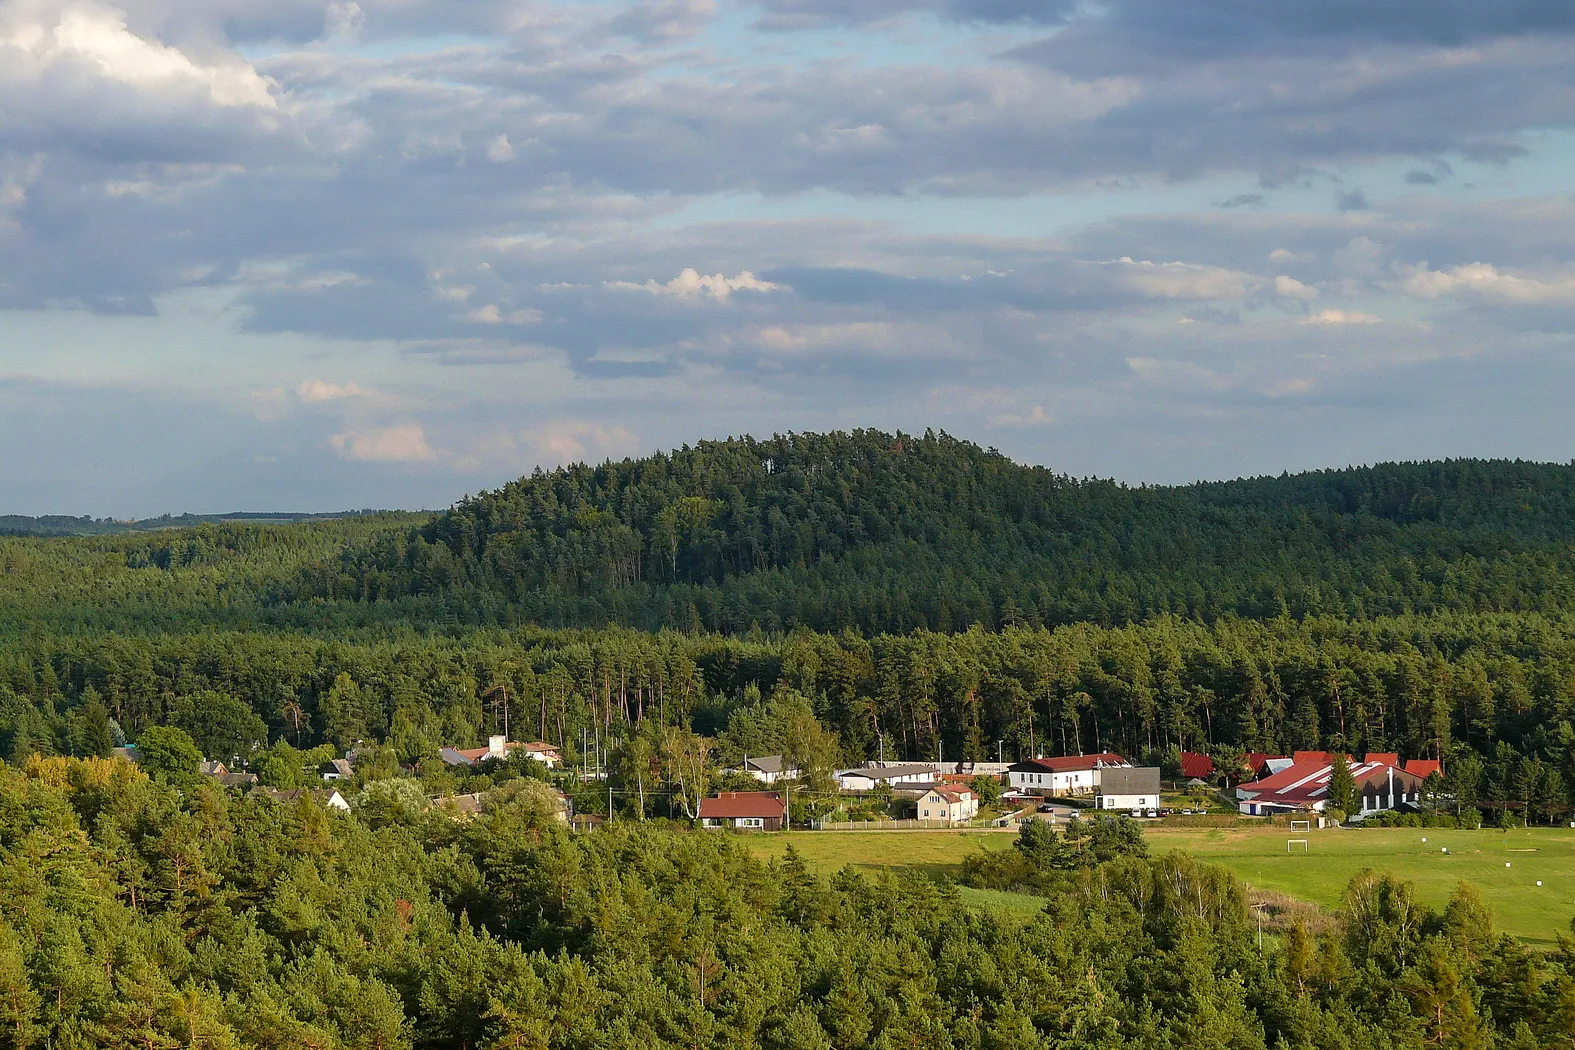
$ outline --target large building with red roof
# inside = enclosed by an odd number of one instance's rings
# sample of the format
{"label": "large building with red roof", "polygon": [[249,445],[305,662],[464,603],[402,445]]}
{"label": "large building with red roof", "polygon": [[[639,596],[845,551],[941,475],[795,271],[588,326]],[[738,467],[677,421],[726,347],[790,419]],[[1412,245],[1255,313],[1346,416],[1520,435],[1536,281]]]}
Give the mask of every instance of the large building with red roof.
{"label": "large building with red roof", "polygon": [[1069,795],[1094,793],[1100,785],[1100,770],[1107,767],[1129,767],[1130,763],[1114,752],[1085,755],[1027,759],[1013,764],[1008,769],[1009,786],[1014,790],[1047,795]]}
{"label": "large building with red roof", "polygon": [[[1329,783],[1333,772],[1334,752],[1297,751],[1288,766],[1252,782],[1239,785],[1236,790],[1240,812],[1247,815],[1265,815],[1290,812],[1322,812],[1329,804]],[[1359,797],[1359,810],[1347,816],[1358,820],[1372,813],[1419,806],[1422,783],[1428,774],[1439,771],[1439,763],[1429,760],[1412,760],[1403,764],[1396,753],[1367,753],[1360,762],[1346,757]]]}

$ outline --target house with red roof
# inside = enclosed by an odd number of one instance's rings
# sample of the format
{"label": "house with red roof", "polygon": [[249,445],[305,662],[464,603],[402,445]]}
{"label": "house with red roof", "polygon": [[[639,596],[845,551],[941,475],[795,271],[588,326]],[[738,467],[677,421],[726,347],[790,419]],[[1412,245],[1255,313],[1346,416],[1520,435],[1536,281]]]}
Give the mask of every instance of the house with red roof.
{"label": "house with red roof", "polygon": [[1099,788],[1100,770],[1109,767],[1130,767],[1130,763],[1121,756],[1113,753],[1026,759],[1008,766],[1008,780],[1010,789],[1038,794],[1057,795],[1091,794]]}
{"label": "house with red roof", "polygon": [[970,788],[952,784],[941,784],[932,788],[918,799],[918,819],[926,821],[942,821],[948,824],[965,823],[978,815],[980,800],[976,793]]}
{"label": "house with red roof", "polygon": [[[1299,751],[1294,754],[1290,765],[1261,779],[1239,785],[1236,790],[1240,812],[1246,815],[1266,815],[1291,812],[1322,812],[1329,804],[1329,783],[1332,776],[1335,754],[1327,752]],[[1369,753],[1359,762],[1346,757],[1359,797],[1359,810],[1347,817],[1358,820],[1372,813],[1418,806],[1423,777],[1401,765],[1398,755],[1393,753]]]}
{"label": "house with red roof", "polygon": [[1180,755],[1180,772],[1183,779],[1190,780],[1195,779],[1207,781],[1214,773],[1215,767],[1213,759],[1209,755],[1187,751],[1182,751]]}
{"label": "house with red roof", "polygon": [[783,826],[786,810],[781,797],[774,792],[723,792],[701,801],[699,816],[701,826],[707,828],[733,828],[743,830],[778,831]]}

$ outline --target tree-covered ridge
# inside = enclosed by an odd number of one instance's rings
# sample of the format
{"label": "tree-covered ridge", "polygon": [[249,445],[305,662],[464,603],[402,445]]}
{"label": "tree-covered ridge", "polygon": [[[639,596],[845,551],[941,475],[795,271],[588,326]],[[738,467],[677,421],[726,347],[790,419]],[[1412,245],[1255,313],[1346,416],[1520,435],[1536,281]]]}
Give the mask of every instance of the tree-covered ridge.
{"label": "tree-covered ridge", "polygon": [[971,909],[955,889],[923,877],[817,876],[795,857],[763,865],[734,837],[623,822],[598,833],[570,834],[526,792],[499,792],[475,819],[461,822],[433,810],[368,803],[341,817],[310,804],[228,796],[210,782],[180,793],[120,761],[35,760],[0,772],[0,1042],[18,1049],[201,1047],[223,1050],[637,1050],[728,1046],[740,1050],[980,1050],[1328,1047],[1362,1050],[1568,1047],[1575,1001],[1575,959],[1568,944],[1543,955],[1495,933],[1481,900],[1462,886],[1442,912],[1419,906],[1407,885],[1366,872],[1352,881],[1339,915],[1313,926],[1289,922],[1262,939],[1235,877],[1180,855],[1152,858],[1120,848],[1062,872],[1053,843],[1024,840],[1021,859],[1057,885],[1041,914],[1017,923]]}
{"label": "tree-covered ridge", "polygon": [[315,568],[289,596],[411,603],[427,609],[448,598],[482,621],[726,630],[775,629],[961,630],[972,624],[1127,622],[1167,613],[1196,617],[1334,614],[1362,617],[1420,611],[1551,611],[1575,608],[1575,467],[1503,461],[1409,463],[1175,487],[1131,487],[1028,467],[947,435],[856,431],[707,442],[647,458],[543,471],[466,500],[404,537],[391,533]]}

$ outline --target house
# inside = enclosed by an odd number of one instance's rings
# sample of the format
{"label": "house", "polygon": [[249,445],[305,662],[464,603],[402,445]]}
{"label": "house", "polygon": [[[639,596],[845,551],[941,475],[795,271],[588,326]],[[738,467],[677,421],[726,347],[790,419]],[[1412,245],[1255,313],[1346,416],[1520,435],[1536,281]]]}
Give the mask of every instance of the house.
{"label": "house", "polygon": [[254,786],[259,782],[256,774],[227,772],[216,776],[217,781],[225,788],[248,788]]}
{"label": "house", "polygon": [[[1289,765],[1261,779],[1238,786],[1236,790],[1239,812],[1248,815],[1265,815],[1288,812],[1322,812],[1329,804],[1328,789],[1333,770],[1334,754],[1325,752],[1297,751]],[[1356,820],[1371,813],[1418,805],[1423,777],[1404,767],[1395,753],[1369,753],[1359,762],[1346,758],[1360,798],[1360,811],[1347,815]],[[1428,764],[1417,767],[1433,771]]]}
{"label": "house", "polygon": [[220,761],[203,759],[199,764],[198,771],[199,775],[218,776],[222,776],[230,772],[226,766]]}
{"label": "house", "polygon": [[880,784],[897,785],[931,784],[939,779],[940,773],[933,763],[894,763],[886,765],[876,765],[836,771],[834,775],[841,790],[850,791],[870,791]]}
{"label": "house", "polygon": [[1186,780],[1198,780],[1207,781],[1215,773],[1215,765],[1213,760],[1209,755],[1187,751],[1182,751],[1180,755],[1180,773],[1182,778]]}
{"label": "house", "polygon": [[554,768],[561,763],[561,752],[555,747],[545,742],[535,741],[526,743],[508,742],[503,735],[491,735],[486,747],[468,748],[440,747],[439,754],[443,762],[451,767],[474,766],[484,761],[503,760],[515,754],[543,762],[549,768]]}
{"label": "house", "polygon": [[778,831],[783,825],[786,811],[781,799],[777,794],[769,792],[722,792],[715,796],[702,800],[699,813],[700,825],[706,828],[719,828],[730,827],[743,830]]}
{"label": "house", "polygon": [[978,815],[980,799],[971,789],[951,784],[943,784],[930,789],[918,799],[918,819],[929,821],[943,821],[949,824],[965,823]]}
{"label": "house", "polygon": [[746,757],[741,765],[730,771],[750,776],[764,784],[770,785],[781,779],[793,780],[801,777],[801,770],[794,764],[780,755],[752,758]]}
{"label": "house", "polygon": [[576,831],[593,831],[600,830],[606,822],[605,818],[595,814],[583,813],[577,813],[570,820],[571,828]]}
{"label": "house", "polygon": [[329,809],[346,812],[350,809],[349,804],[337,790],[300,788],[287,790],[262,786],[252,787],[248,793],[248,797],[266,797],[280,802],[289,803],[309,798]]}
{"label": "house", "polygon": [[1160,771],[1158,767],[1109,767],[1102,769],[1096,802],[1096,809],[1119,811],[1157,809],[1160,799]]}
{"label": "house", "polygon": [[1039,794],[1062,795],[1085,794],[1095,791],[1099,787],[1101,770],[1110,767],[1129,767],[1130,763],[1115,753],[1099,753],[1090,755],[1027,759],[1013,764],[1008,769],[1008,781],[1011,788]]}
{"label": "house", "polygon": [[324,781],[347,780],[353,776],[353,767],[351,761],[347,758],[333,759],[323,764],[319,770],[320,776]]}

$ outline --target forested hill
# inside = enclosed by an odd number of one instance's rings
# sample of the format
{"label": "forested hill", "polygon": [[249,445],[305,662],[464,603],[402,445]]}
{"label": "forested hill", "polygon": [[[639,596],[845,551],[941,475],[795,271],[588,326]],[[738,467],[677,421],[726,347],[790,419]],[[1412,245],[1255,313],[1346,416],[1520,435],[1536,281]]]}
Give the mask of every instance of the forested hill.
{"label": "forested hill", "polygon": [[1193,617],[1335,614],[1362,617],[1420,611],[1546,611],[1575,609],[1575,466],[1475,460],[1399,464],[1186,486],[1136,488],[1029,467],[945,434],[908,435],[863,431],[707,442],[649,458],[543,471],[466,500],[407,534],[388,533],[312,568],[278,598],[377,602],[483,621],[715,629],[962,629],[972,624],[1128,622],[1168,612]]}

